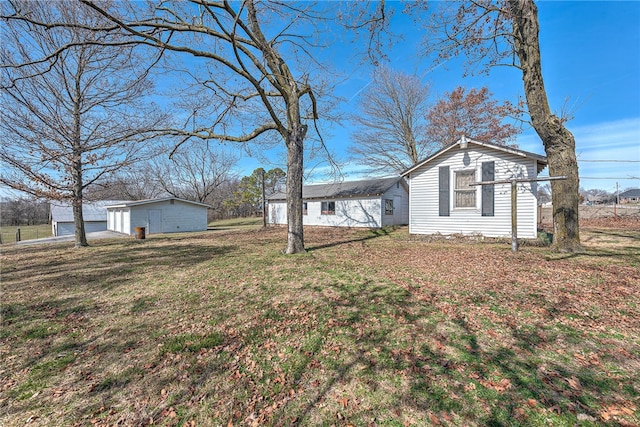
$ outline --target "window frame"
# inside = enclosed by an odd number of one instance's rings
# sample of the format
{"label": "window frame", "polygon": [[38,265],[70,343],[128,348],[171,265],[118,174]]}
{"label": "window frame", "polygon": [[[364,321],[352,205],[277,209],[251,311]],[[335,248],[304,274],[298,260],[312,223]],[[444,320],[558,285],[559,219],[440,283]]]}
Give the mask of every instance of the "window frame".
{"label": "window frame", "polygon": [[[392,199],[383,199],[384,203],[384,214],[387,216],[393,216],[394,214],[395,207],[394,206],[394,200]],[[390,211],[388,208],[388,203],[390,203],[391,207]]]}
{"label": "window frame", "polygon": [[[473,186],[459,187],[459,183],[458,178],[459,174],[462,175],[468,175],[472,178],[470,182],[477,182],[477,169],[462,169],[453,171],[453,209],[477,209],[477,204],[478,200],[477,193],[477,186]],[[460,206],[459,203],[459,196],[462,196],[462,194],[469,194],[473,196],[473,203],[468,205]]]}
{"label": "window frame", "polygon": [[[336,206],[336,202],[334,201],[322,201],[321,204],[321,215],[335,215]],[[334,209],[330,209],[332,203]]]}
{"label": "window frame", "polygon": [[308,215],[308,207],[307,202],[303,201],[302,204],[302,215]]}

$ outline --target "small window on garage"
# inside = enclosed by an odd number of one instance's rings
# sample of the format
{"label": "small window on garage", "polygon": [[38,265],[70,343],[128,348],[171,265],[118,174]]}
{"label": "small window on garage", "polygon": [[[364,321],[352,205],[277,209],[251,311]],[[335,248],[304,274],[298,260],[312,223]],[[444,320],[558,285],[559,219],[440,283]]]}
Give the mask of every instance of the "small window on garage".
{"label": "small window on garage", "polygon": [[393,199],[385,199],[384,201],[385,211],[385,215],[393,215],[394,213]]}
{"label": "small window on garage", "polygon": [[302,214],[307,216],[308,212],[307,202],[303,202],[302,205]]}
{"label": "small window on garage", "polygon": [[321,214],[324,215],[335,215],[335,201],[326,201],[321,203]]}

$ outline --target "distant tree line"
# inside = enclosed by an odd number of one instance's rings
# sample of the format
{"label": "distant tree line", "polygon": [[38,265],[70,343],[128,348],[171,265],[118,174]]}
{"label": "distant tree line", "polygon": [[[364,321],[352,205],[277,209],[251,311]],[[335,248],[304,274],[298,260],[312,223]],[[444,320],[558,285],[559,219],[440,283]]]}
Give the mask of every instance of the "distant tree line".
{"label": "distant tree line", "polygon": [[0,226],[11,226],[32,225],[45,224],[49,222],[49,202],[31,198],[22,197],[14,199],[3,199],[0,203]]}

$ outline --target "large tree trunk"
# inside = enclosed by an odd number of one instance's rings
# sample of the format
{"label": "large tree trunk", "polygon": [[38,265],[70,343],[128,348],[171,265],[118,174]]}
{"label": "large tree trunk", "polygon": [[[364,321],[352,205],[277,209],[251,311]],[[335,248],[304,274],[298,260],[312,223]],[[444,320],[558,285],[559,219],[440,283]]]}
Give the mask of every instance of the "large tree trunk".
{"label": "large tree trunk", "polygon": [[78,199],[74,197],[72,202],[74,222],[75,236],[75,247],[84,247],[88,246],[84,225],[83,215],[82,210],[82,198]]}
{"label": "large tree trunk", "polygon": [[287,161],[286,189],[287,195],[287,208],[288,230],[286,254],[293,254],[305,252],[303,231],[302,199],[303,173],[303,144],[306,133],[306,126],[298,122],[293,127],[293,131],[289,133],[286,143],[288,152]]}
{"label": "large tree trunk", "polygon": [[73,117],[74,122],[73,137],[73,145],[71,167],[71,171],[73,186],[73,197],[72,202],[74,222],[75,238],[75,248],[88,246],[85,230],[82,207],[83,203],[83,170],[81,140],[81,117],[80,113],[81,107],[80,103],[81,85],[80,81],[81,73],[80,70],[75,77],[75,95]]}
{"label": "large tree trunk", "polygon": [[524,90],[533,126],[543,142],[548,162],[550,176],[567,176],[566,180],[551,181],[552,193],[554,235],[553,250],[565,252],[575,252],[583,250],[580,244],[578,219],[579,191],[578,167],[575,151],[575,141],[573,135],[563,125],[561,119],[551,113],[543,81],[539,42],[539,26],[537,8],[532,0],[508,0],[512,14],[513,30],[515,47],[523,74]]}

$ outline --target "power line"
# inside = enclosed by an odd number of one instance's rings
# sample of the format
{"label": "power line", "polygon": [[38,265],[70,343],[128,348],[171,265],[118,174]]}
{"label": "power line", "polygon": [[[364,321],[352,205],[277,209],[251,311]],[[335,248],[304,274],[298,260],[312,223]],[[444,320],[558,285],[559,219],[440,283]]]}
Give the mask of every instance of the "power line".
{"label": "power line", "polygon": [[640,177],[631,177],[633,176],[625,177],[591,177],[579,176],[580,179],[593,179],[612,180],[633,180],[640,179]]}
{"label": "power line", "polygon": [[640,163],[640,160],[588,160],[578,159],[579,162],[600,162],[619,163]]}

